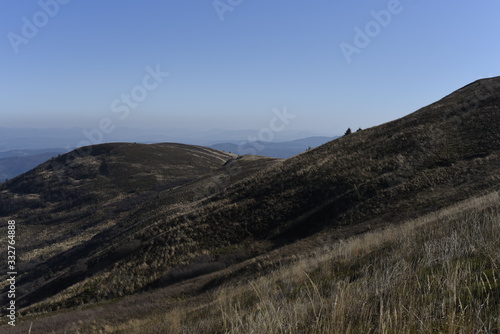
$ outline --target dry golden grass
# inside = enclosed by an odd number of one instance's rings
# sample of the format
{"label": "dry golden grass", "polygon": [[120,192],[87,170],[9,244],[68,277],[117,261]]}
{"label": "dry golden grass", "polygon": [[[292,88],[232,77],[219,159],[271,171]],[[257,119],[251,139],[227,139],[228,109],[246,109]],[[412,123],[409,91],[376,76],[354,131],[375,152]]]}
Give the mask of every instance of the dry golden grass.
{"label": "dry golden grass", "polygon": [[396,226],[327,245],[293,263],[268,274],[236,286],[225,286],[214,295],[212,303],[202,307],[172,311],[163,315],[114,327],[113,331],[124,333],[390,333],[498,333],[500,325],[500,198],[496,192],[487,196],[471,200],[433,214]]}
{"label": "dry golden grass", "polygon": [[235,284],[228,284],[211,293],[178,300],[164,300],[169,306],[156,302],[156,307],[145,312],[137,313],[141,306],[129,304],[130,309],[108,307],[100,310],[85,309],[86,319],[78,319],[79,311],[75,310],[60,318],[42,318],[32,317],[26,321],[34,321],[33,328],[48,333],[276,333],[499,333],[500,326],[500,195],[495,192],[486,196],[471,199],[429,215],[397,225],[345,239],[325,243],[314,251],[297,254],[296,261],[278,267],[274,270],[263,269],[255,273],[254,278]]}
{"label": "dry golden grass", "polygon": [[[176,144],[154,145],[110,144],[93,146],[89,162],[72,154],[64,155],[0,187],[0,210],[20,222],[19,234],[24,240],[18,251],[32,261],[25,263],[19,282],[19,305],[30,312],[48,312],[101,302],[148,291],[250,258],[268,253],[269,249],[257,249],[234,256],[225,250],[247,243],[269,241],[275,247],[285,246],[313,235],[335,229],[335,238],[357,235],[374,228],[395,224],[435,211],[484,192],[498,189],[499,173],[500,111],[500,77],[470,85],[429,106],[398,120],[346,136],[287,160],[278,162],[260,157],[238,157],[209,149]],[[47,178],[46,172],[58,173],[55,163],[66,171],[61,181],[56,175]],[[203,256],[208,256],[207,263],[198,263]]]}

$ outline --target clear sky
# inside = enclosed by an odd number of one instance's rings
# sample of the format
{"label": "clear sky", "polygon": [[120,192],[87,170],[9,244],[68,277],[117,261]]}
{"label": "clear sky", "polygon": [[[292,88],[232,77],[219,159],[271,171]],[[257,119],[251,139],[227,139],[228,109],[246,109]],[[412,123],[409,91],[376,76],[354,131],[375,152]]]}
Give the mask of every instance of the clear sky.
{"label": "clear sky", "polygon": [[[479,78],[499,75],[500,45],[500,2],[494,1],[411,0],[369,1],[331,0],[304,1],[292,0],[176,0],[48,0],[34,1],[2,0],[0,6],[0,127],[96,127],[103,118],[108,118],[118,127],[209,129],[257,129],[268,125],[276,108],[297,116],[286,126],[291,130],[308,130],[328,134],[339,134],[348,127],[370,127],[408,114]],[[154,78],[149,72],[161,72]]]}

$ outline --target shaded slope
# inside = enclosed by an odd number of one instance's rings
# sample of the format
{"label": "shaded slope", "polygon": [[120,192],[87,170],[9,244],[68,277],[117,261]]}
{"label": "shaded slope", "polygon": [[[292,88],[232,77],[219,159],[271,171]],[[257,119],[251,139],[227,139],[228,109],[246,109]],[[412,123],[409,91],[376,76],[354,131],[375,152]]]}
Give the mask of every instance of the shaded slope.
{"label": "shaded slope", "polygon": [[[239,157],[207,148],[180,144],[139,145],[135,144],[106,144],[92,147],[89,155],[77,158],[75,163],[71,158],[72,152],[40,166],[36,169],[9,182],[2,189],[3,205],[16,214],[12,216],[18,223],[24,241],[18,245],[21,256],[20,271],[25,273],[18,284],[20,296],[35,291],[37,298],[48,296],[108,266],[137,248],[135,241],[129,242],[126,237],[134,231],[142,228],[148,217],[143,213],[138,220],[125,218],[144,206],[143,212],[153,216],[160,200],[162,212],[174,213],[185,203],[211,195],[225,186],[261,169],[278,160],[262,157]],[[74,162],[58,172],[54,167],[57,163]],[[87,257],[93,257],[95,268],[86,265]],[[33,206],[16,211],[15,206],[29,205],[31,200]],[[103,249],[109,253],[102,257]],[[46,197],[53,201],[44,201]]]}
{"label": "shaded slope", "polygon": [[[271,231],[286,231],[290,234],[289,227],[298,226],[296,237],[314,227],[345,225],[369,220],[378,221],[398,221],[402,215],[415,216],[451,201],[461,199],[487,188],[498,185],[500,137],[500,80],[496,78],[482,81],[469,85],[440,101],[401,119],[335,140],[312,151],[286,161],[278,168],[258,179],[261,187],[252,186],[252,181],[242,183],[232,191],[238,196],[232,201],[237,202],[243,199],[258,198],[259,202],[250,202],[241,211],[254,213],[248,219],[256,222],[267,212],[272,212],[274,219],[252,225],[255,234],[266,235]],[[279,204],[280,210],[274,210]]]}
{"label": "shaded slope", "polygon": [[[130,294],[169,282],[175,269],[192,267],[194,274],[205,272],[195,270],[200,260],[223,265],[267,250],[265,240],[279,246],[318,231],[329,231],[333,236],[357,233],[379,226],[418,216],[488,190],[499,189],[500,111],[500,78],[493,78],[473,83],[435,103],[401,119],[343,137],[286,161],[271,163],[262,171],[249,175],[233,173],[233,180],[198,197],[179,202],[187,185],[166,191],[163,196],[138,204],[133,211],[125,212],[115,227],[65,254],[59,254],[40,266],[40,272],[33,271],[25,278],[26,290],[31,293],[19,300],[26,305],[61,292],[42,307],[59,308]],[[27,286],[53,267],[56,274],[46,282],[40,282],[31,287]],[[63,291],[54,288],[68,282],[77,284]],[[84,260],[76,264],[79,254],[84,254]]]}
{"label": "shaded slope", "polygon": [[[132,211],[135,205],[155,196],[161,191],[187,183],[218,168],[235,156],[207,148],[177,144],[158,144],[152,145],[130,144],[104,144],[62,155],[43,164],[31,171],[0,186],[0,216],[10,216],[22,223],[26,239],[20,246],[26,260],[59,252],[65,250],[110,226],[125,212]],[[35,248],[37,253],[28,253]],[[51,249],[40,252],[47,247]]]}
{"label": "shaded slope", "polygon": [[[203,333],[236,332],[246,333],[252,330],[261,334],[289,327],[292,333],[302,326],[305,332],[347,333],[357,327],[357,332],[368,332],[385,325],[399,332],[428,332],[431,327],[456,333],[458,326],[467,332],[496,332],[499,328],[498,318],[500,314],[500,278],[497,269],[500,263],[499,240],[496,236],[500,221],[499,193],[495,192],[482,197],[469,199],[428,215],[392,227],[371,232],[338,241],[325,242],[328,238],[318,236],[322,242],[311,245],[310,249],[297,248],[301,241],[212,274],[188,280],[148,293],[134,295],[109,303],[36,317],[21,317],[22,322],[9,330],[15,333],[26,333],[31,325],[34,332],[96,332],[100,331],[136,333],[167,332]],[[222,281],[226,283],[217,291],[199,292],[209,281]],[[296,249],[284,256],[279,253],[288,248]],[[247,274],[234,276],[244,268]],[[236,280],[228,281],[227,276],[233,276]],[[378,303],[383,300],[384,308]]]}

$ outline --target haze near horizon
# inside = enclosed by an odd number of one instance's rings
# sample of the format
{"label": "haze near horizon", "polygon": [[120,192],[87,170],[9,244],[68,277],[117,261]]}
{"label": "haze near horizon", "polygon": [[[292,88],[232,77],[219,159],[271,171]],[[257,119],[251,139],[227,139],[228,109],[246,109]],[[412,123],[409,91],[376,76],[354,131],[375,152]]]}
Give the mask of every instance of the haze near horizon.
{"label": "haze near horizon", "polygon": [[275,122],[273,130],[306,131],[328,135],[341,134],[348,127],[370,127],[405,115],[479,78],[495,76],[500,53],[496,33],[500,27],[497,17],[500,4],[479,5],[474,3],[398,1],[394,0],[355,4],[347,1],[291,2],[238,1],[220,0],[194,3],[153,1],[142,2],[126,1],[97,1],[42,0],[26,3],[7,1],[0,12],[0,30],[4,36],[0,48],[3,58],[1,65],[1,127],[67,128],[76,127],[91,129],[139,128],[204,130],[213,129],[233,130],[270,128],[277,113],[294,115],[285,122]]}

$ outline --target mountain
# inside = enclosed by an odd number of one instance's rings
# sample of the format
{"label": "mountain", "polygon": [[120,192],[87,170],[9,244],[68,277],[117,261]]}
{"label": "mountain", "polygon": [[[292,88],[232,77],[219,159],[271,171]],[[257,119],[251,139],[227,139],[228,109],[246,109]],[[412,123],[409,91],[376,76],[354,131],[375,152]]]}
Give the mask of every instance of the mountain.
{"label": "mountain", "polygon": [[233,143],[221,143],[209,146],[212,148],[223,151],[242,155],[243,154],[258,154],[263,156],[286,159],[310,149],[324,144],[338,137],[308,137],[306,138],[283,142],[264,142],[260,141],[250,142],[246,141],[239,144]]}
{"label": "mountain", "polygon": [[[142,208],[152,213],[156,211],[155,203],[161,202],[161,213],[173,216],[189,203],[203,199],[235,179],[249,175],[268,163],[272,163],[277,160],[263,157],[240,157],[208,148],[178,144],[156,144],[152,145],[119,143],[99,145],[80,149],[50,160],[27,173],[9,181],[0,187],[0,212],[16,219],[25,228],[24,241],[18,248],[23,257],[20,267],[30,273],[19,284],[19,293],[29,292],[24,298],[38,299],[63,288],[86,276],[81,268],[86,266],[86,252],[90,252],[89,259],[102,251],[101,246],[107,248],[107,238],[121,240],[115,245],[118,257],[112,256],[109,261],[97,255],[100,269],[105,263],[110,264],[125,254],[129,254],[128,246],[135,250],[136,239],[127,240],[130,234],[142,230],[146,217],[137,222],[129,215]],[[56,272],[62,270],[46,283],[44,277],[49,272]],[[79,264],[77,269],[65,270],[69,261]],[[42,290],[35,289],[40,283],[45,286]],[[23,303],[23,296],[18,302]]]}
{"label": "mountain", "polygon": [[[0,186],[1,222],[15,218],[23,238],[18,247],[22,262],[17,284],[19,295],[16,302],[28,313],[48,312],[108,301],[129,296],[145,309],[150,305],[159,305],[154,296],[162,296],[163,303],[176,307],[176,300],[192,307],[208,299],[203,293],[225,284],[270,273],[281,264],[320,245],[396,226],[474,197],[500,190],[500,77],[477,81],[464,87],[436,102],[400,119],[339,138],[286,160],[246,155],[241,157],[207,148],[174,144],[143,145],[135,144],[110,144],[84,148],[88,154],[69,153],[46,163]],[[356,266],[345,271],[355,272]]]}
{"label": "mountain", "polygon": [[[48,147],[63,147],[68,149],[63,152],[88,144],[131,142],[141,143],[178,142],[194,145],[208,146],[222,142],[239,143],[245,139],[257,136],[260,130],[256,129],[238,130],[225,130],[221,129],[201,130],[175,128],[157,129],[145,129],[121,127],[117,127],[110,133],[105,134],[97,132],[92,128],[72,128],[68,129],[54,128],[8,128],[0,127],[0,157],[6,151],[42,151]],[[317,135],[313,133],[301,131],[284,130],[275,132],[273,136],[275,140],[286,141]]]}
{"label": "mountain", "polygon": [[45,244],[50,247],[81,232],[78,238],[91,233],[101,224],[108,225],[110,216],[117,216],[121,212],[128,212],[137,203],[151,198],[163,191],[168,191],[201,177],[205,177],[219,168],[230,159],[235,159],[233,155],[206,148],[179,144],[158,144],[152,145],[120,143],[116,144],[104,144],[77,150],[50,160],[27,173],[7,182],[1,189],[9,189],[0,195],[4,200],[0,206],[0,211],[4,214],[15,214],[17,219],[28,222],[37,234],[40,229],[46,232],[47,240],[40,234],[35,241],[40,252],[40,245]]}

